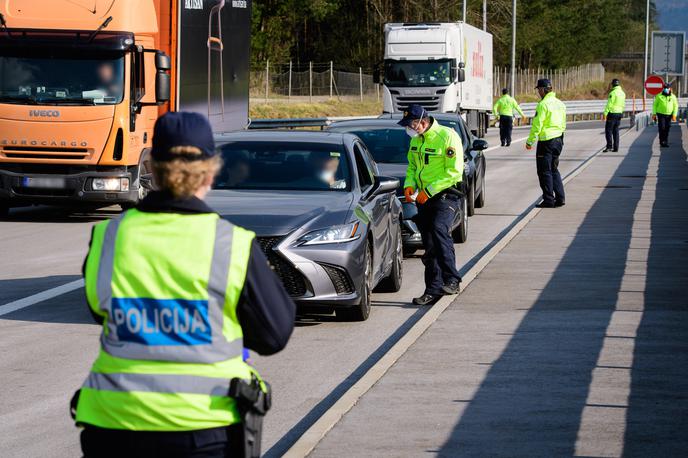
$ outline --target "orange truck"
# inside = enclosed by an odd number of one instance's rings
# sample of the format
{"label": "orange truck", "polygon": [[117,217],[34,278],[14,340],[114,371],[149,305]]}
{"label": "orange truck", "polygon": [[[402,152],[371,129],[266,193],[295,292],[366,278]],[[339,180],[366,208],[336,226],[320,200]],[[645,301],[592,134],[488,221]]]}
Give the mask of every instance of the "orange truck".
{"label": "orange truck", "polygon": [[228,132],[244,128],[248,121],[248,76],[251,10],[250,0],[3,0],[0,4],[0,217],[14,206],[41,204],[73,204],[95,208],[117,203],[125,208],[136,204],[152,187],[149,157],[154,123],[158,116],[169,110],[190,110],[208,115],[215,132]]}

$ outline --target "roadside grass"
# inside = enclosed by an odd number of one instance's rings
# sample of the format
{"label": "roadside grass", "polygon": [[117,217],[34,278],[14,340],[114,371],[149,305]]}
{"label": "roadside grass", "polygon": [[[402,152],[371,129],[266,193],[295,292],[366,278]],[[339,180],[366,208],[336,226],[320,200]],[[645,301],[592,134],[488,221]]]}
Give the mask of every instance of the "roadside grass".
{"label": "roadside grass", "polygon": [[382,103],[372,99],[365,99],[361,101],[340,100],[335,99],[310,103],[290,102],[251,103],[249,112],[251,118],[258,119],[299,118],[334,117],[341,116],[361,116],[378,114],[382,112]]}

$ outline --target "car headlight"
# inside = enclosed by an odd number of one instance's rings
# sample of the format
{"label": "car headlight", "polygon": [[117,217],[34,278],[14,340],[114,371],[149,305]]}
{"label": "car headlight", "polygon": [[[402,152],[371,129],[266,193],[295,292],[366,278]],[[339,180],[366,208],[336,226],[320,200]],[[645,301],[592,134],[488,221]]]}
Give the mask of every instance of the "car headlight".
{"label": "car headlight", "polygon": [[312,245],[349,242],[359,238],[361,234],[357,234],[359,222],[354,222],[352,223],[335,226],[325,229],[318,230],[307,233],[300,238],[301,245]]}

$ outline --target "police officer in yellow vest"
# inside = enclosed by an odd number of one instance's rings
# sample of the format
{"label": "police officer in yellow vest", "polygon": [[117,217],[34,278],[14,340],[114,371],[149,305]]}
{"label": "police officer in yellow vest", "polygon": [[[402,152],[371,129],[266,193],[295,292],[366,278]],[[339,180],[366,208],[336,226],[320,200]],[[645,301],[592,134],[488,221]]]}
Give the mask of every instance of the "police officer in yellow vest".
{"label": "police officer in yellow vest", "polygon": [[531,130],[526,142],[526,149],[531,150],[537,140],[536,160],[537,172],[541,189],[543,193],[543,201],[536,207],[543,208],[562,207],[565,203],[565,195],[563,183],[558,167],[560,155],[562,151],[566,126],[566,109],[564,104],[556,97],[549,79],[539,79],[536,87],[541,98],[536,107],[536,113],[532,120]]}
{"label": "police officer in yellow vest", "polygon": [[625,103],[626,95],[622,88],[618,79],[614,78],[610,84],[610,89],[607,102],[603,114],[605,121],[605,132],[606,146],[603,152],[609,152],[607,151],[617,152],[619,148],[619,132],[620,124],[625,108]]}
{"label": "police officer in yellow vest", "polygon": [[293,329],[295,306],[270,268],[252,232],[226,222],[203,202],[221,165],[209,123],[201,114],[179,112],[163,115],[156,123],[151,154],[153,173],[160,191],[150,193],[136,208],[95,226],[84,270],[87,301],[94,318],[103,325],[99,355],[73,403],[77,424],[83,427],[81,443],[84,456],[152,457],[221,457],[242,454],[246,431],[242,426],[246,404],[237,387],[253,389],[265,401],[266,385],[242,357],[244,346],[266,355],[284,349]]}
{"label": "police officer in yellow vest", "polygon": [[525,118],[524,114],[516,100],[508,94],[508,89],[504,88],[502,90],[502,96],[495,103],[493,109],[493,115],[499,119],[499,126],[501,146],[510,146],[512,137],[514,111],[517,111],[521,118]]}
{"label": "police officer in yellow vest", "polygon": [[658,122],[659,139],[661,147],[669,147],[668,138],[672,120],[676,122],[678,111],[678,101],[675,95],[671,91],[671,83],[665,83],[663,91],[654,98],[652,112],[653,120]]}
{"label": "police officer in yellow vest", "polygon": [[454,246],[451,234],[451,229],[456,215],[460,210],[458,185],[462,182],[464,161],[462,141],[455,130],[440,125],[421,105],[413,104],[406,110],[402,119],[398,124],[406,128],[407,134],[411,137],[404,193],[407,202],[413,202],[413,195],[417,192],[416,203],[418,207],[418,214],[415,220],[421,233],[425,252],[422,259],[425,266],[425,291],[423,295],[413,299],[414,304],[421,305],[433,304],[444,294],[458,294],[461,278],[456,266]]}

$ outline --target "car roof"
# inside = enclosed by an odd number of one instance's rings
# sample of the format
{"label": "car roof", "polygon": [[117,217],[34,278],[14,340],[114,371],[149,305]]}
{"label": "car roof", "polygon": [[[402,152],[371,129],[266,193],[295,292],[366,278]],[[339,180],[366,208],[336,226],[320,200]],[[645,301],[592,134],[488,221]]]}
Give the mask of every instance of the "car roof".
{"label": "car roof", "polygon": [[370,128],[368,127],[393,128],[404,129],[404,127],[398,125],[398,121],[393,119],[385,118],[362,118],[358,119],[354,119],[334,122],[328,126],[328,129],[343,127],[363,127]]}
{"label": "car roof", "polygon": [[251,142],[295,142],[304,143],[335,144],[340,145],[349,143],[356,138],[354,135],[346,133],[340,133],[321,131],[277,130],[251,130],[220,134],[214,134],[215,141],[220,144],[228,142],[244,141]]}
{"label": "car roof", "polygon": [[[457,113],[450,113],[432,112],[428,112],[429,115],[437,119],[446,120],[457,120],[461,116]],[[386,113],[380,116],[380,118],[397,120],[402,118],[402,113],[396,112],[398,113]]]}

